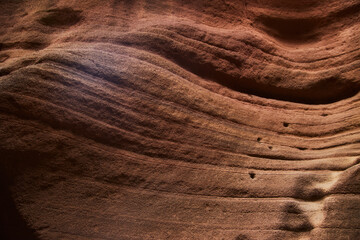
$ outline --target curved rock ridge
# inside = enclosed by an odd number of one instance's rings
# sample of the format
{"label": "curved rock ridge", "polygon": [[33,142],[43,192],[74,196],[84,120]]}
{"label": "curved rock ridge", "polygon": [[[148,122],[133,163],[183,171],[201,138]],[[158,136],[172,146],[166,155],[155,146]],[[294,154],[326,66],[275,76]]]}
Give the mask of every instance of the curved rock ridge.
{"label": "curved rock ridge", "polygon": [[360,1],[318,1],[312,0],[290,1],[281,0],[233,1],[142,0],[86,1],[19,1],[0,1],[0,86],[0,143],[1,239],[284,239],[357,239],[360,235],[360,34]]}

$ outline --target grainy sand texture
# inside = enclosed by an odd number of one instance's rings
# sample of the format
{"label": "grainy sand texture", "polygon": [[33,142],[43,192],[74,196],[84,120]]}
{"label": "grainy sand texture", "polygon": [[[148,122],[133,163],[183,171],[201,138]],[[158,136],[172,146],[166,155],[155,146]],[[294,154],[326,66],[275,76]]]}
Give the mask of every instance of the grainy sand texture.
{"label": "grainy sand texture", "polygon": [[165,239],[296,240],[360,240],[360,0],[103,0],[0,0],[0,240],[161,240]]}

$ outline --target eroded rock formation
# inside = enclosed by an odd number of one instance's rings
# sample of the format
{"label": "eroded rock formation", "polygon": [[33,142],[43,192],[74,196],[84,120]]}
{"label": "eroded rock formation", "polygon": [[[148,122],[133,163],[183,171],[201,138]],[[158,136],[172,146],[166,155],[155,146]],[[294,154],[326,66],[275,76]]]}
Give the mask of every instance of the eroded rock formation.
{"label": "eroded rock formation", "polygon": [[178,0],[169,1],[151,0],[24,1],[19,0],[0,2],[0,115],[1,239],[311,239],[360,239],[360,233],[360,48],[360,1],[308,0],[291,1],[279,0],[236,1],[224,0],[201,1]]}

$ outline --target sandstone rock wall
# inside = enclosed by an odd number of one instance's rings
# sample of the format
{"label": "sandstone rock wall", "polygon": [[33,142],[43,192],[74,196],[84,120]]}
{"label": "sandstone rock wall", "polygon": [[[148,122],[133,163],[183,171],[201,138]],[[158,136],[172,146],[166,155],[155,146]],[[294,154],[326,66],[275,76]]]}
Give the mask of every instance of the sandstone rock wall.
{"label": "sandstone rock wall", "polygon": [[1,239],[297,239],[360,239],[360,5],[360,1],[271,0],[237,1],[224,0],[200,1],[179,0],[47,1],[0,1],[0,141]]}

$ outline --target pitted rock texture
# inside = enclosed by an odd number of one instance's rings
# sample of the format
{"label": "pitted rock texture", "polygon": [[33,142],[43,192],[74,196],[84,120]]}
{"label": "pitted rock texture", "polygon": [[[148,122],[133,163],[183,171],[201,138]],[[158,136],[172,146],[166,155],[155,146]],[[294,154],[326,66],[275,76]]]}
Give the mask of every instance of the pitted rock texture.
{"label": "pitted rock texture", "polygon": [[0,139],[1,239],[270,239],[360,239],[360,1],[308,0],[291,1],[279,0],[235,1],[225,0],[199,1],[177,0],[167,1],[153,0],[75,1],[18,0],[0,2]]}

